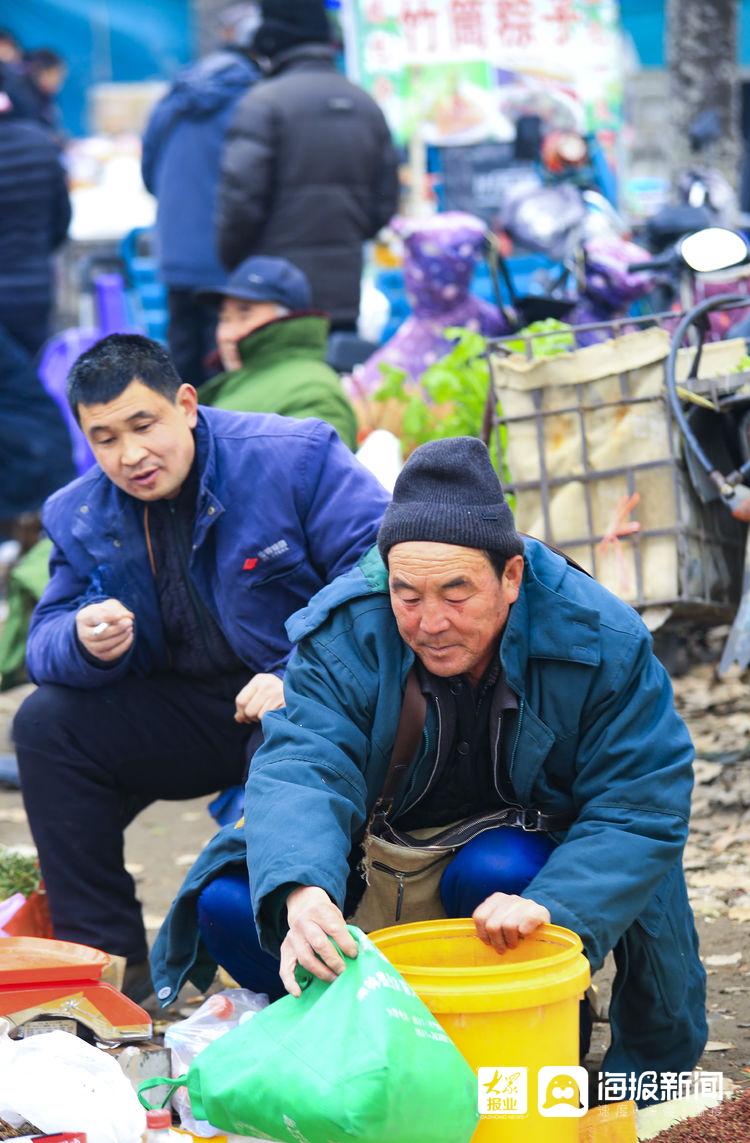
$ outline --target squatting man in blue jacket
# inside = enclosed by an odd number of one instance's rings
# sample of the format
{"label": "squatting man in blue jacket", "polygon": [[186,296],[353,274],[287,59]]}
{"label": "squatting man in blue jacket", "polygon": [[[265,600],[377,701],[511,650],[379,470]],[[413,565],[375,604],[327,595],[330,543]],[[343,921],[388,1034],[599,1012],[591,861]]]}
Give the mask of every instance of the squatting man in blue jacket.
{"label": "squatting man in blue jacket", "polygon": [[52,496],[44,508],[44,526],[52,540],[51,579],[34,613],[28,641],[27,670],[38,686],[15,717],[14,733],[25,803],[48,894],[55,936],[85,943],[127,957],[125,989],[136,1000],[150,992],[146,940],[140,907],[123,860],[123,830],[153,800],[194,798],[244,781],[248,758],[260,737],[259,718],[283,703],[283,677],[290,648],[283,622],[329,581],[348,569],[373,543],[388,496],[324,422],[199,408],[195,388],[181,381],[164,349],[136,335],[111,335],[78,358],[69,377],[68,396],[99,465]]}
{"label": "squatting man in blue jacket", "polygon": [[690,808],[693,751],[687,729],[674,710],[670,683],[638,614],[536,539],[520,538],[485,447],[475,439],[461,438],[425,444],[412,455],[400,475],[378,535],[378,546],[288,622],[289,635],[298,645],[285,678],[285,708],[264,716],[264,743],[256,754],[246,786],[245,827],[220,833],[194,867],[153,949],[154,981],[168,998],[187,975],[205,984],[207,939],[197,945],[189,905],[197,899],[199,923],[205,899],[230,877],[244,887],[225,947],[241,985],[257,989],[259,957],[279,960],[282,984],[296,995],[296,964],[331,982],[345,967],[329,937],[349,956],[357,951],[345,925],[364,889],[358,871],[364,829],[383,788],[410,670],[415,663],[427,711],[421,741],[396,791],[390,819],[401,832],[440,827],[502,808],[536,833],[507,824],[481,834],[458,851],[441,876],[440,895],[447,915],[473,916],[479,937],[501,953],[550,920],[579,932],[594,971],[612,948],[618,965],[610,1009],[612,1041],[603,1067],[614,1072],[681,1071],[693,1068],[706,1042],[705,980],[681,865]]}

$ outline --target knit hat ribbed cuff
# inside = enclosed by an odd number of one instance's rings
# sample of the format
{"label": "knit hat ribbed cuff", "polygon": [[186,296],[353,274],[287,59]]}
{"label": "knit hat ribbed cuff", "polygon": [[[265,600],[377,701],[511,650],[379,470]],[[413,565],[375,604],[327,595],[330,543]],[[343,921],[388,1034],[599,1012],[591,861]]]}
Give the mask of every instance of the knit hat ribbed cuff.
{"label": "knit hat ribbed cuff", "polygon": [[443,543],[497,552],[506,556],[518,553],[524,548],[515,527],[513,517],[509,506],[503,501],[497,507],[442,504],[437,514],[433,504],[391,504],[387,510],[377,537],[378,548],[384,561],[391,546],[403,542],[423,541]]}

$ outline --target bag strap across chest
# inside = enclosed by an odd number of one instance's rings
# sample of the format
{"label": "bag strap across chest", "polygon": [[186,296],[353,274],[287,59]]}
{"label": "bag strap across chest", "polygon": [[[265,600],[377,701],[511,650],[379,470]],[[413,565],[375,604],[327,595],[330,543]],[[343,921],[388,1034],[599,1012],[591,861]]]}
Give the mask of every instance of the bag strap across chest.
{"label": "bag strap across chest", "polygon": [[392,808],[401,781],[418,748],[425,724],[427,708],[426,699],[421,689],[416,666],[412,666],[408,674],[401,710],[392,752],[382,790],[376,809],[378,813],[388,814]]}

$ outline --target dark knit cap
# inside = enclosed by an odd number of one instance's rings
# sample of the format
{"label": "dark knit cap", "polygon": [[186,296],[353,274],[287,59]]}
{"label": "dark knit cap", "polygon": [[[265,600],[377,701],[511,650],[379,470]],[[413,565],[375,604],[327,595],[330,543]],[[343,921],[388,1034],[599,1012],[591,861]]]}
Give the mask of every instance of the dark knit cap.
{"label": "dark knit cap", "polygon": [[428,442],[415,450],[406,463],[395,484],[392,501],[385,513],[377,538],[380,554],[386,561],[389,548],[401,542],[430,541],[490,551],[507,557],[523,553],[523,544],[485,445],[476,437],[461,437]]}
{"label": "dark knit cap", "polygon": [[332,39],[331,26],[322,0],[262,0],[262,21],[252,42],[252,52],[270,59],[289,49],[308,43],[330,43]]}

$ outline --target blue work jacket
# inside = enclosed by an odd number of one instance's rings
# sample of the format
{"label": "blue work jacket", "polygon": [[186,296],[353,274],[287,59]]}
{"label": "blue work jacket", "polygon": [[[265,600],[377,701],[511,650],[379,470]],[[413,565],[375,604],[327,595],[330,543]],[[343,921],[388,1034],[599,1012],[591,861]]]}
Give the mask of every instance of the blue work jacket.
{"label": "blue work jacket", "polygon": [[[618,967],[611,1006],[612,1044],[604,1064],[611,1071],[690,1070],[699,1057],[706,1039],[705,980],[681,865],[690,809],[693,750],[687,729],[675,711],[669,679],[652,651],[651,638],[636,612],[536,540],[526,540],[523,586],[503,632],[499,652],[507,683],[518,695],[518,711],[504,711],[502,751],[511,783],[521,805],[573,818],[570,829],[552,837],[559,844],[523,894],[549,908],[552,920],[579,933],[594,971],[613,948]],[[263,900],[289,882],[321,886],[343,908],[352,850],[381,791],[393,744],[412,652],[400,638],[390,605],[385,568],[374,550],[354,569],[324,589],[288,623],[289,635],[298,645],[285,680],[286,709],[264,716],[264,744],[255,755],[247,785],[245,838],[252,899],[262,944],[276,952],[280,935],[264,927]],[[199,858],[159,938],[154,957],[155,982],[170,992],[194,965],[205,974],[206,960],[187,905],[207,880],[244,856],[241,830],[225,829]],[[439,730],[434,708],[429,707],[422,744],[404,778],[393,816],[397,819],[426,788]]]}
{"label": "blue work jacket", "polygon": [[161,279],[170,287],[180,289],[221,288],[228,276],[218,257],[215,232],[217,199],[221,158],[228,126],[238,101],[260,77],[260,71],[245,54],[232,47],[213,52],[182,70],[169,90],[152,111],[143,139],[142,175],[145,186],[157,199],[156,239]]}
{"label": "blue work jacket", "polygon": [[[355,459],[330,426],[322,422],[201,408],[196,433],[199,486],[189,572],[194,586],[248,672],[283,673],[291,648],[284,626],[286,619],[329,581],[351,567],[372,544],[389,497],[373,476]],[[154,580],[149,561],[144,524],[145,503],[119,490],[97,466],[52,496],[44,507],[43,524],[54,545],[50,560],[51,579],[32,617],[27,650],[27,667],[32,680],[88,688],[113,683],[130,671],[143,675],[169,669],[169,659]],[[82,606],[115,597],[135,614],[135,639],[129,651],[114,663],[98,666],[85,656],[75,634],[75,615]]]}

